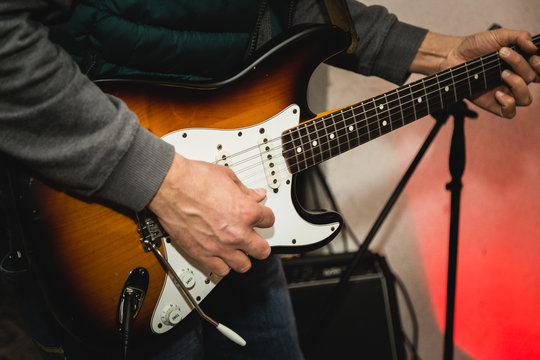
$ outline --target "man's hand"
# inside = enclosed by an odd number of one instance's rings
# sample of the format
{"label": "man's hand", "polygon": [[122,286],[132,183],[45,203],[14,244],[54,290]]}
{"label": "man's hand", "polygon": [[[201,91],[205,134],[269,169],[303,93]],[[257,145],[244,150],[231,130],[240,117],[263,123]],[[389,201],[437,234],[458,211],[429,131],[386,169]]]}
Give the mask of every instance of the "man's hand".
{"label": "man's hand", "polygon": [[513,70],[506,70],[501,74],[503,85],[488,91],[472,100],[477,105],[491,112],[503,117],[510,118],[516,114],[516,106],[528,106],[532,100],[528,85],[533,82],[540,82],[540,55],[531,55],[528,61],[515,51],[511,50],[508,46],[515,44],[521,49],[529,54],[533,54],[538,51],[537,47],[532,43],[530,34],[524,31],[499,29],[491,31],[478,33],[465,37],[448,36],[429,32],[421,46],[416,57],[410,67],[411,72],[418,72],[426,74],[432,74],[474,59],[492,52],[499,51],[500,56]]}
{"label": "man's hand", "polygon": [[500,57],[511,66],[512,70],[504,70],[501,75],[504,84],[475,98],[474,103],[487,110],[506,118],[512,118],[516,112],[516,106],[529,106],[533,100],[527,85],[533,82],[540,82],[540,56],[532,55],[528,61],[515,51],[511,50],[508,46],[514,44],[527,53],[533,54],[539,49],[531,42],[531,36],[528,32],[503,29],[498,29],[493,31],[478,33],[467,37],[451,50],[446,60],[442,64],[444,69],[495,51],[499,51]]}
{"label": "man's hand", "polygon": [[172,238],[174,244],[202,263],[219,276],[224,276],[232,269],[239,272],[247,272],[252,265],[248,255],[258,259],[264,259],[270,255],[270,245],[252,228],[256,227],[267,228],[274,224],[274,216],[271,210],[259,203],[265,198],[265,191],[261,189],[254,190],[246,188],[229,168],[199,161],[188,160],[177,154],[172,165],[154,199],[150,202],[149,207],[158,217],[162,225]]}

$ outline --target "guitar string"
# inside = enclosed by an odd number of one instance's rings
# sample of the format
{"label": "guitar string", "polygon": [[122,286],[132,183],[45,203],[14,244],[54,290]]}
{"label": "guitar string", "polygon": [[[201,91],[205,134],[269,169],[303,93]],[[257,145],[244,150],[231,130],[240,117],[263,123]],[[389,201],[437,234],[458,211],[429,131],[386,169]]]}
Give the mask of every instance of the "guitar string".
{"label": "guitar string", "polygon": [[[486,72],[494,69],[497,67],[501,68],[501,62],[497,52],[493,52],[493,53],[485,55],[476,59],[461,64],[440,73],[441,75],[447,72],[453,77],[452,71],[462,70],[460,69],[465,67],[468,74],[469,73],[480,69]],[[381,97],[394,92],[398,95],[397,99],[392,101],[401,101],[402,97],[400,97],[399,92],[407,88],[410,90],[411,94],[406,96],[412,96],[412,85],[417,85],[432,79],[434,78],[431,76],[414,82],[403,87],[393,90],[381,95]],[[375,101],[375,97],[351,106],[346,110],[353,110],[371,100]],[[245,152],[254,150],[259,147],[254,147],[243,150],[235,154],[230,155],[228,158],[241,155]],[[454,87],[458,87],[459,82],[468,82],[470,87],[470,76],[467,74],[466,78],[454,83]],[[533,43],[538,42],[540,45],[540,35],[537,35],[532,38]],[[430,93],[425,92],[425,96],[427,97],[441,90],[443,88],[441,87]],[[486,67],[491,65],[495,62],[496,66],[486,69]],[[368,112],[367,111],[357,114],[357,118],[360,115],[364,115]],[[281,138],[276,138],[268,141],[273,142],[277,140],[281,140]],[[435,79],[440,86],[440,82],[435,73]],[[397,108],[397,107],[386,110],[387,113]],[[436,84],[428,86],[430,87],[437,86]],[[485,81],[487,82],[487,79],[484,74]],[[471,66],[470,69],[466,67]],[[325,117],[320,118],[324,119]]]}
{"label": "guitar string", "polygon": [[[260,166],[261,162],[258,162],[235,172],[243,182],[256,175],[261,175],[261,178],[264,179],[263,173],[259,171],[249,174],[242,176],[241,173],[251,170]],[[304,167],[303,165],[299,163],[297,164],[301,171],[309,167],[313,166],[326,160],[322,155],[318,155],[321,157],[321,161],[315,161],[317,155],[312,155],[304,158],[303,161],[307,165],[309,162],[309,166]],[[279,166],[279,173],[288,172],[288,168],[282,152],[280,151],[277,156],[274,157],[274,163]],[[340,154],[343,152],[341,148],[339,143],[333,146],[331,144],[328,149],[323,151],[331,153],[337,150],[339,154],[333,155],[335,156]],[[347,134],[339,136],[336,140],[349,136]],[[260,154],[258,154],[250,160],[260,158]],[[282,146],[278,146],[273,149],[280,149]],[[280,162],[276,162],[278,158],[281,158]],[[285,169],[281,168],[285,164]],[[305,137],[303,134],[301,137]],[[364,129],[367,125],[363,127]],[[410,107],[406,109],[410,109]]]}
{"label": "guitar string", "polygon": [[[411,97],[411,99],[396,106],[383,111],[388,114],[393,110],[399,109],[406,110],[413,109],[415,108],[414,103],[416,99],[412,98],[412,85],[417,85],[421,83],[419,81],[391,91],[382,95],[381,96],[394,92],[398,93],[408,88],[411,92],[408,94],[403,96],[399,95],[396,100],[392,100],[391,102],[400,101],[404,98],[408,98]],[[352,117],[345,118],[341,120],[333,123],[329,126],[338,125],[344,123],[351,118],[365,116],[370,111],[377,110],[374,108],[362,111],[356,114]],[[227,156],[226,160],[242,155],[247,152],[259,149],[259,146],[254,146],[231,155]],[[357,104],[352,105],[349,107],[341,110],[348,111],[357,109],[361,106],[363,106],[367,102],[374,101],[375,97]],[[469,69],[470,72],[484,67],[484,71],[489,71],[497,68],[499,64],[490,68],[485,69],[485,65],[490,65],[494,62],[492,60],[491,63],[483,64],[475,68]],[[454,88],[461,86],[470,81],[469,76],[464,79],[461,79],[453,83]],[[433,91],[425,94],[426,97],[434,95],[443,90],[443,87],[439,87]],[[370,118],[365,118],[359,121],[366,121],[366,124],[357,128],[356,130],[362,130],[370,125],[367,121]],[[333,116],[332,113],[318,119],[323,121]],[[268,140],[268,143],[272,143],[277,141],[281,141],[281,137]],[[425,88],[437,87],[438,84],[433,84]],[[328,126],[326,126],[318,130],[327,130]],[[253,158],[257,158],[261,155],[253,155]],[[288,145],[293,142],[285,143],[282,145]],[[239,164],[243,162],[242,161],[235,163]],[[251,160],[249,157],[245,161]],[[485,80],[491,79],[493,78],[490,77]],[[275,146],[272,150],[276,150]],[[423,81],[426,79],[419,79]],[[439,80],[436,81],[441,85],[440,84]],[[393,120],[392,124],[396,122]]]}
{"label": "guitar string", "polygon": [[[452,70],[454,71],[461,70],[461,68],[467,68],[467,73],[479,70],[483,70],[485,72],[495,69],[497,67],[501,68],[501,62],[497,52],[493,52],[493,53],[485,55],[473,60],[461,64],[439,73],[440,76],[447,72],[453,77]],[[397,94],[401,91],[407,88],[410,90],[413,86],[433,79],[434,76],[438,84],[441,85],[437,75],[439,74],[434,74],[434,75],[426,78],[424,78],[402,87],[380,95],[382,97],[393,92]],[[355,105],[351,105],[347,110],[352,110],[376,98],[375,97]],[[540,34],[532,37],[532,42],[539,47],[540,44]],[[468,73],[465,79],[461,79],[460,81],[469,82],[469,89],[470,87],[470,77]],[[435,92],[440,91],[441,88],[430,93],[425,93],[426,97],[434,94]],[[495,62],[496,66],[486,69],[486,67],[491,65]],[[402,98],[398,95],[397,99],[392,101],[401,101]],[[424,88],[426,89],[438,85],[434,84]],[[357,114],[357,116],[364,115],[367,111]],[[240,155],[243,151],[230,156]],[[454,85],[458,85],[460,83],[455,81]],[[387,110],[388,112],[397,108],[398,107]],[[271,139],[270,142],[281,139]],[[484,74],[484,77],[487,83],[487,79]],[[253,150],[251,149],[247,149],[244,151]],[[513,46],[511,47],[515,49],[517,47]],[[324,119],[325,117],[320,118]]]}
{"label": "guitar string", "polygon": [[[382,117],[379,121],[387,117],[391,119],[392,117],[391,111],[400,108],[401,111],[405,111],[415,108],[414,104],[415,100],[414,98],[409,101],[397,106],[384,111],[385,115],[380,114]],[[367,114],[367,110],[352,117],[344,117],[343,119],[333,123],[330,126],[340,127],[338,125],[347,122],[345,121]],[[260,152],[254,156],[244,159],[234,165],[235,166],[239,165],[252,160],[260,158]],[[235,174],[240,174],[253,168],[260,165],[260,162],[239,170]],[[469,82],[468,78],[457,81],[454,84],[454,88],[464,85],[459,83]],[[338,143],[337,146],[329,146],[327,151],[332,152],[332,150],[340,149],[340,145]],[[350,136],[346,133],[343,135],[339,135],[333,139],[334,141]],[[357,127],[356,131],[366,129],[370,124],[366,122],[366,125]],[[439,88],[438,90],[428,93],[428,96],[440,92],[443,88]],[[278,146],[274,146],[271,150],[273,151],[281,149],[283,147],[279,144]],[[401,118],[396,120],[390,120],[391,123],[402,122]],[[323,130],[326,131],[329,126],[324,127],[319,129],[319,131]],[[300,135],[301,143],[302,139],[310,135]],[[315,156],[305,158],[305,160],[311,160],[315,158]],[[494,79],[492,77],[486,77],[486,81]],[[277,138],[269,141],[269,143],[281,139]],[[360,121],[366,121],[370,119],[366,118]],[[434,84],[428,87],[429,88],[437,85]],[[379,113],[375,117],[379,118]],[[232,155],[227,158],[228,159],[232,158]],[[368,111],[372,111],[375,109],[370,109]],[[395,102],[399,100],[391,100]],[[492,70],[494,67],[487,70]],[[251,150],[255,149],[254,146]],[[241,153],[237,153],[236,156]],[[407,106],[412,104],[412,106]],[[246,149],[246,151],[251,149]],[[406,97],[412,96],[410,95]]]}
{"label": "guitar string", "polygon": [[[399,106],[401,114],[404,110],[415,109],[415,106],[408,106],[406,105],[414,104],[413,91],[412,89],[413,85],[418,85],[434,79],[438,82],[427,86],[423,84],[424,95],[427,99],[431,95],[438,93],[442,96],[441,90],[444,89],[440,85],[440,79],[436,76],[435,78],[431,77],[429,78],[421,79],[402,88],[394,90],[393,91],[398,95],[396,99],[386,103],[388,104],[394,101],[399,101],[403,98],[400,94],[400,91],[405,90],[408,86],[409,92],[405,97],[411,97],[411,100],[402,104],[401,103],[396,107],[385,110],[386,115],[378,114],[376,108],[366,110],[360,113],[333,123],[329,126],[337,127],[340,123],[344,123],[348,120],[355,117],[359,117],[360,115],[364,115],[369,111],[376,111],[375,117],[379,120],[389,118],[392,125],[397,121],[392,120],[392,115],[391,111],[397,109]],[[469,92],[472,92],[471,83],[471,79],[470,72],[474,76],[479,74],[474,74],[475,71],[480,69],[486,72],[501,66],[501,62],[497,52],[491,54],[487,55],[447,70],[451,78],[455,78],[451,71],[456,71],[461,68],[466,68],[467,73],[465,77],[451,84],[454,88],[454,93],[456,97],[455,89],[456,89],[463,85],[462,83],[468,83]],[[375,97],[358,104],[348,107],[345,111],[353,110],[361,106],[365,106],[364,104],[372,100],[375,104]],[[244,172],[259,166],[260,162],[238,171],[237,174]],[[336,146],[330,146],[328,150],[323,150],[331,153],[331,151],[337,149],[341,154],[341,148],[339,144]],[[258,154],[240,161],[238,164],[244,163],[253,159],[259,158],[260,154]],[[312,166],[316,164],[315,155],[304,159],[307,165],[308,160],[312,160],[313,164],[308,166]],[[227,158],[231,158],[239,155],[244,152],[251,151],[257,147],[253,147],[250,149],[246,149],[241,152],[232,155]],[[358,127],[357,131],[370,125],[368,124],[369,117],[361,120],[366,121],[366,125],[362,127]],[[488,79],[493,81],[493,76],[486,76],[484,73],[484,82],[487,83]],[[334,117],[335,112],[320,119],[325,120],[331,117]],[[491,65],[496,61],[496,66],[485,69],[486,67]],[[346,133],[345,135],[338,135],[337,141],[340,137],[349,137]],[[432,87],[436,87],[435,91],[426,92]],[[381,95],[380,97],[386,97],[386,95],[392,93],[392,91]],[[281,138],[276,138],[269,141],[269,143],[277,140],[281,140]],[[277,149],[281,149],[281,145],[273,148],[273,150]],[[306,135],[301,135],[300,139],[304,138]],[[281,151],[279,157],[283,158]],[[383,115],[381,119],[379,119],[379,115]],[[327,130],[327,126],[321,130]],[[496,78],[500,76],[495,73]],[[248,178],[254,176],[249,174]],[[426,104],[426,105],[429,110],[429,104]],[[404,125],[402,118],[401,120],[402,125]],[[539,40],[540,36],[537,36]],[[459,75],[463,77],[463,74]],[[475,78],[477,81],[479,78]],[[279,171],[283,173],[283,170]]]}

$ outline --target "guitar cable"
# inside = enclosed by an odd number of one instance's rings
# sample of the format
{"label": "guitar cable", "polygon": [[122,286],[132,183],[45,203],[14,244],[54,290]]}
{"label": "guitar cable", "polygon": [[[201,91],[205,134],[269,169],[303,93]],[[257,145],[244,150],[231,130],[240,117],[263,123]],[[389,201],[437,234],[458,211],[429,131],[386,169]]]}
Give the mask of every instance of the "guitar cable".
{"label": "guitar cable", "polygon": [[[404,283],[399,277],[392,273],[392,276],[396,283],[401,293],[411,320],[412,332],[412,339],[401,329],[403,336],[405,345],[408,347],[412,360],[422,360],[418,354],[419,332],[418,319],[412,301]],[[340,210],[328,183],[325,176],[319,166],[314,166],[315,174],[334,210],[339,213],[343,213]],[[365,241],[362,243],[348,225],[345,219],[343,219],[343,236],[347,233],[356,246],[367,245]],[[341,278],[338,287],[343,287],[348,280],[347,276]],[[311,182],[312,192],[315,196],[316,194],[315,184]],[[367,248],[358,251],[367,251]],[[347,241],[346,237],[343,241]],[[346,245],[344,248],[347,249]]]}
{"label": "guitar cable", "polygon": [[122,358],[125,360],[128,358],[129,346],[129,339],[132,326],[133,322],[132,321],[132,310],[134,306],[135,294],[127,289],[126,294],[123,305],[123,310],[122,308],[124,321],[122,328]]}
{"label": "guitar cable", "polygon": [[230,340],[241,346],[245,346],[246,342],[243,338],[231,329],[224,325],[216,321],[210,317],[202,310],[197,302],[183,283],[172,266],[157,248],[155,244],[151,244],[151,249],[154,253],[162,265],[166,268],[167,272],[173,279],[175,284],[180,292],[183,293],[197,312],[202,318],[211,324],[219,331]]}

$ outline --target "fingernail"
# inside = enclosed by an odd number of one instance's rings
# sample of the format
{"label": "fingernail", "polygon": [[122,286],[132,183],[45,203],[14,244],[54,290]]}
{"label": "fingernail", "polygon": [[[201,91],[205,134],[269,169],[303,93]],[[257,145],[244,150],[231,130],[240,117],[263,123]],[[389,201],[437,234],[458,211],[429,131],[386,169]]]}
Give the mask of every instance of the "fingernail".
{"label": "fingernail", "polygon": [[533,66],[537,66],[540,65],[540,57],[532,57],[531,62],[531,63]]}
{"label": "fingernail", "polygon": [[510,55],[511,53],[510,49],[506,47],[504,47],[500,49],[500,53],[502,57],[503,56],[506,57]]}
{"label": "fingernail", "polygon": [[531,41],[528,41],[528,44],[533,47],[535,48],[539,48]]}
{"label": "fingernail", "polygon": [[505,95],[503,91],[498,90],[497,92],[496,90],[496,96],[501,97],[503,97]]}
{"label": "fingernail", "polygon": [[502,72],[502,76],[506,78],[507,77],[511,75],[511,72],[509,70],[505,70]]}

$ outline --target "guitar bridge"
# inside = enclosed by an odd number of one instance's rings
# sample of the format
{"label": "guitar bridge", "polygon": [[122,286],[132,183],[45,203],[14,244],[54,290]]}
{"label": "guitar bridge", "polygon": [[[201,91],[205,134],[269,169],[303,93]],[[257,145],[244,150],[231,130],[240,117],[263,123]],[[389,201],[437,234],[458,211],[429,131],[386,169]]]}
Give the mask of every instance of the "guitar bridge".
{"label": "guitar bridge", "polygon": [[159,248],[163,240],[166,240],[169,236],[159,223],[157,216],[150,211],[145,209],[138,213],[137,212],[138,231],[140,235],[140,240],[143,244],[145,252],[151,252],[153,247]]}

